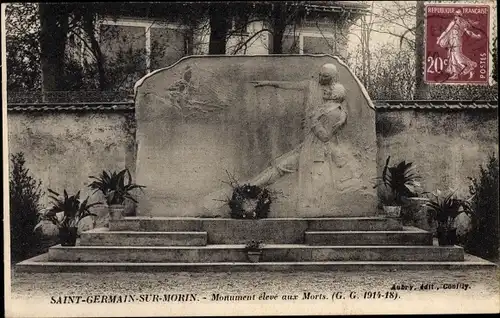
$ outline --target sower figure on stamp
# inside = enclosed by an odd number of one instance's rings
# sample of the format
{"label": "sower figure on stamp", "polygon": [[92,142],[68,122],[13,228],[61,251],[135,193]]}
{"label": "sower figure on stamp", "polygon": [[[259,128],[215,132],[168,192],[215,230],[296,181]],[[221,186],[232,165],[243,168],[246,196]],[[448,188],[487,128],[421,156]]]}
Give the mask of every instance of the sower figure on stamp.
{"label": "sower figure on stamp", "polygon": [[[334,204],[332,192],[338,192],[352,185],[342,181],[357,179],[352,177],[356,172],[356,168],[346,163],[356,161],[350,158],[349,149],[341,145],[336,134],[344,125],[347,120],[346,90],[342,84],[338,83],[338,74],[337,67],[332,64],[325,64],[321,68],[317,79],[307,80],[297,82],[283,81],[261,81],[255,82],[255,87],[270,86],[282,89],[301,90],[305,93],[305,139],[298,147],[274,160],[275,164],[244,183],[262,186],[270,185],[286,173],[298,172],[298,185],[297,208],[306,213],[310,211],[312,215],[317,215],[329,209]],[[205,207],[210,204],[206,197]],[[212,196],[212,200],[219,200]]]}
{"label": "sower figure on stamp", "polygon": [[465,75],[469,74],[469,79],[473,77],[475,68],[477,67],[477,63],[473,61],[463,53],[464,35],[466,34],[473,38],[481,38],[481,35],[471,31],[475,22],[466,20],[462,16],[462,10],[456,10],[454,18],[449,24],[445,31],[438,37],[437,42],[438,45],[448,50],[448,65],[445,72],[451,75],[450,79],[458,79],[458,75]]}

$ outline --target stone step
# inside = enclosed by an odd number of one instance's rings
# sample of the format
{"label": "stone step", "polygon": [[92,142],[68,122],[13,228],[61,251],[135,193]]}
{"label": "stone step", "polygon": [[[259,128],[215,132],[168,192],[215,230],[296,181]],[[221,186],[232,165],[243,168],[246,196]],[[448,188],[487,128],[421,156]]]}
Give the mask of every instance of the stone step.
{"label": "stone step", "polygon": [[412,227],[406,227],[401,231],[305,231],[305,243],[312,245],[339,245],[343,246],[364,245],[368,245],[372,246],[377,245],[432,245],[433,243],[432,233],[427,231]]}
{"label": "stone step", "polygon": [[110,231],[141,231],[164,232],[187,231],[202,231],[202,218],[179,218],[157,217],[126,217],[120,220],[110,220],[109,225]]}
{"label": "stone step", "polygon": [[148,232],[126,231],[111,231],[107,228],[100,228],[88,231],[82,233],[80,239],[80,245],[87,246],[202,246],[207,244],[207,232]]}
{"label": "stone step", "polygon": [[15,272],[44,273],[81,272],[116,272],[120,271],[139,272],[242,272],[270,271],[279,272],[308,271],[366,271],[433,270],[454,270],[462,272],[466,270],[497,270],[497,265],[466,253],[464,261],[443,261],[439,262],[417,261],[377,261],[299,262],[262,262],[258,263],[240,262],[187,263],[160,262],[156,263],[150,262],[139,263],[125,262],[52,262],[48,260],[48,252],[19,263],[15,265]]}
{"label": "stone step", "polygon": [[142,231],[149,232],[202,231],[207,232],[208,244],[243,244],[257,238],[265,243],[274,244],[299,244],[304,243],[304,231],[309,230],[348,231],[356,230],[361,231],[365,230],[380,231],[401,230],[402,226],[398,220],[376,217],[330,218],[273,218],[257,220],[242,220],[226,218],[170,218],[128,217],[121,220],[110,221],[109,227],[111,231]]}
{"label": "stone step", "polygon": [[395,231],[402,230],[403,228],[401,221],[393,218],[377,217],[348,217],[344,218],[324,218],[308,219],[308,230],[311,231]]}
{"label": "stone step", "polygon": [[[64,247],[59,245],[49,249],[49,260],[56,262],[178,262],[194,263],[215,262],[247,262],[247,256],[244,250],[245,245],[219,245],[164,247],[114,246],[86,246]],[[459,247],[415,246],[312,246],[299,244],[295,245],[286,244],[280,245],[270,245],[263,245],[261,262],[330,261],[462,261],[464,256],[463,248]]]}

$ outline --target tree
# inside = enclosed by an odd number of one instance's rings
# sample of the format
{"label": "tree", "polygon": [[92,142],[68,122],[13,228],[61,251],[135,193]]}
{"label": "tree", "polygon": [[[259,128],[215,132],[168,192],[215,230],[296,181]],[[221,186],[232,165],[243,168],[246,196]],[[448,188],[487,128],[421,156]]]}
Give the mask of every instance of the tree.
{"label": "tree", "polygon": [[12,3],[7,5],[5,10],[6,22],[6,37],[7,83],[7,90],[39,90],[41,86],[40,51],[39,46],[39,23],[37,11],[37,5],[33,3]]}
{"label": "tree", "polygon": [[414,29],[415,29],[415,86],[415,99],[422,100],[429,99],[430,97],[427,86],[424,82],[425,58],[425,47],[424,43],[425,25],[425,8],[424,1],[416,1],[416,21]]}
{"label": "tree", "polygon": [[209,7],[210,35],[209,50],[208,54],[226,54],[227,39],[232,20],[229,12],[231,5],[226,3],[211,3]]}
{"label": "tree", "polygon": [[269,31],[272,38],[270,50],[270,54],[283,54],[283,39],[286,32],[287,28],[291,26],[295,27],[300,21],[305,14],[304,3],[302,2],[277,2],[271,4],[271,9],[269,14],[265,23],[269,26]]}
{"label": "tree", "polygon": [[371,48],[370,48],[372,33],[374,29],[374,23],[375,23],[373,11],[374,7],[374,2],[372,2],[370,6],[370,10],[366,14],[361,16],[358,23],[355,24],[355,25],[359,31],[359,36],[355,33],[360,42],[358,51],[355,53],[359,53],[355,57],[356,61],[356,65],[360,65],[360,69],[358,69],[359,78],[367,90],[370,90],[371,86],[371,76],[368,75],[371,70],[371,63],[372,59]]}
{"label": "tree", "polygon": [[497,50],[498,40],[496,35],[493,42],[493,46],[491,54],[492,54],[493,65],[492,70],[492,77],[495,82],[498,82],[498,54]]}
{"label": "tree", "polygon": [[[390,45],[390,48],[370,48],[371,63],[375,67],[368,67],[367,56],[368,50],[363,46],[368,42],[376,43],[370,39],[364,42],[359,36],[360,42],[358,49],[350,54],[349,63],[357,75],[366,86],[373,99],[427,99],[458,100],[497,99],[498,89],[498,84],[487,86],[467,85],[463,86],[451,85],[424,85],[423,80],[423,67],[417,67],[423,64],[423,46],[415,43],[423,43],[423,3],[419,1],[415,2],[405,1],[377,2],[373,1],[374,6],[369,15],[374,15],[374,20],[369,24],[365,23],[368,16],[355,24],[360,30],[361,36],[365,35],[362,30],[369,29],[369,36],[380,34],[388,35],[398,42],[399,46]],[[495,37],[491,54],[493,58],[493,78],[496,79],[497,67],[496,46],[497,41]],[[409,52],[413,52],[413,60],[408,60]],[[395,79],[391,82],[384,80],[384,78]],[[402,57],[402,63],[395,60]],[[410,66],[413,74],[409,70]],[[400,88],[404,88],[403,92]]]}
{"label": "tree", "polygon": [[[121,70],[130,68],[129,64],[136,64],[137,57],[129,61],[121,60],[123,65],[112,63],[111,68],[107,66],[105,58],[100,45],[96,38],[98,27],[98,13],[113,17],[119,13],[119,6],[101,3],[94,3],[66,4],[61,7],[57,4],[13,3],[6,6],[7,45],[8,89],[14,91],[22,90],[32,92],[42,89],[42,81],[45,98],[50,98],[52,91],[82,90],[81,89],[91,90],[95,89],[106,90],[112,87],[116,87],[116,83],[127,82],[124,78],[115,75],[112,82],[108,74],[114,73],[113,67]],[[82,65],[71,56],[71,45],[69,39],[78,38],[90,53],[92,60]],[[145,52],[132,52],[134,56],[140,55],[144,56]],[[52,9],[56,10],[54,18],[52,14]]]}
{"label": "tree", "polygon": [[414,52],[407,44],[400,48],[381,44],[377,46],[372,46],[370,54],[371,64],[358,62],[362,58],[364,54],[359,47],[351,56],[348,63],[355,73],[363,83],[371,83],[366,88],[370,97],[375,100],[413,100],[415,83],[415,64]]}
{"label": "tree", "polygon": [[470,192],[473,196],[473,205],[475,213],[472,219],[472,227],[466,242],[466,249],[469,253],[492,260],[498,257],[499,237],[499,198],[498,194],[499,174],[499,165],[498,158],[493,155],[490,156],[486,167],[480,166],[480,173],[479,178],[471,178],[472,183],[470,187]]}
{"label": "tree", "polygon": [[30,175],[30,171],[25,166],[24,154],[22,152],[11,155],[11,160],[9,186],[10,229],[11,247],[11,255],[12,259],[17,261],[26,257],[31,253],[36,245],[38,236],[34,233],[34,228],[38,221],[38,213],[40,209],[40,200],[42,195],[41,182]]}
{"label": "tree", "polygon": [[61,83],[58,79],[64,72],[64,62],[66,42],[68,30],[68,22],[69,9],[66,4],[39,3],[38,5],[40,24],[40,59],[42,75],[42,87],[44,91],[50,91],[63,90]]}
{"label": "tree", "polygon": [[87,47],[95,59],[97,69],[99,85],[99,90],[106,90],[108,87],[108,80],[106,74],[104,65],[105,63],[105,59],[100,46],[96,37],[97,13],[102,11],[103,6],[93,3],[83,3],[85,4],[72,5],[71,10],[72,21],[71,19],[72,26],[70,30],[73,35],[79,37]]}
{"label": "tree", "polygon": [[[300,23],[301,18],[305,15],[306,11],[305,6],[307,2],[301,1],[281,1],[277,2],[267,1],[251,1],[249,2],[228,2],[202,3],[191,4],[189,9],[194,11],[179,13],[186,16],[183,20],[189,19],[188,25],[195,26],[199,32],[203,30],[198,26],[203,25],[203,20],[208,20],[210,29],[209,54],[226,54],[228,48],[227,45],[229,39],[242,31],[238,29],[245,29],[250,23],[258,21],[263,23],[264,28],[242,39],[235,44],[232,54],[236,54],[245,49],[249,42],[264,32],[268,32],[271,38],[269,50],[271,54],[283,54],[283,39],[288,28],[293,27]],[[233,28],[233,22],[238,20],[239,24],[239,28]]]}

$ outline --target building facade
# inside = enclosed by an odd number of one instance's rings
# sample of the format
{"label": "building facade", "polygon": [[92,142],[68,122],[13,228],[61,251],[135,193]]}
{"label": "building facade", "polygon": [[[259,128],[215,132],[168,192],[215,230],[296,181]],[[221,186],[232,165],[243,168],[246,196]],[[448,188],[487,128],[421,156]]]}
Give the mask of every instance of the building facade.
{"label": "building facade", "polygon": [[[196,25],[189,27],[180,18],[156,13],[153,7],[146,10],[128,10],[113,16],[105,15],[100,16],[96,36],[100,43],[102,52],[108,65],[125,61],[136,67],[129,67],[141,76],[156,69],[169,66],[184,56],[209,54],[210,26],[208,18],[197,21]],[[304,10],[305,14],[297,21],[289,23],[283,37],[283,54],[330,54],[346,57],[349,28],[356,19],[366,12],[366,6],[360,1],[309,1],[296,3],[298,10]],[[243,18],[236,16],[231,18],[231,26],[227,37],[226,54],[262,55],[272,53],[272,33],[266,30],[271,29],[266,19],[261,19],[250,12]],[[76,59],[92,61],[92,54],[83,41],[76,38],[68,45]]]}

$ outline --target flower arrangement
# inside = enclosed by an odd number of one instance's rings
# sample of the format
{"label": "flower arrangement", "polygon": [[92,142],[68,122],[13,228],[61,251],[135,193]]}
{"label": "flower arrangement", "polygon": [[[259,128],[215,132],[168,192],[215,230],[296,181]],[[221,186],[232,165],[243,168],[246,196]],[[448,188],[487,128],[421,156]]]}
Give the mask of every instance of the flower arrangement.
{"label": "flower arrangement", "polygon": [[254,263],[259,262],[262,256],[262,241],[258,241],[252,240],[246,244],[244,250],[247,254],[247,258],[250,262]]}
{"label": "flower arrangement", "polygon": [[266,218],[269,212],[272,201],[270,190],[254,185],[245,184],[243,185],[234,187],[232,196],[228,203],[231,210],[231,217],[239,219],[257,219]]}
{"label": "flower arrangement", "polygon": [[231,218],[240,219],[258,219],[267,218],[271,204],[277,196],[278,192],[270,190],[266,188],[246,183],[241,186],[235,179],[235,178],[228,173],[229,179],[229,183],[233,190],[230,198],[226,199],[231,211],[230,214]]}
{"label": "flower arrangement", "polygon": [[253,240],[249,242],[245,245],[245,251],[248,252],[257,252],[261,250],[262,246],[262,241],[257,241]]}

